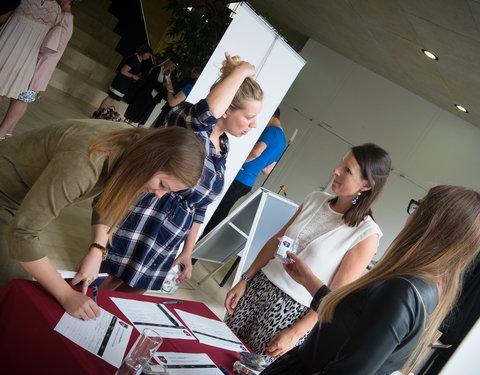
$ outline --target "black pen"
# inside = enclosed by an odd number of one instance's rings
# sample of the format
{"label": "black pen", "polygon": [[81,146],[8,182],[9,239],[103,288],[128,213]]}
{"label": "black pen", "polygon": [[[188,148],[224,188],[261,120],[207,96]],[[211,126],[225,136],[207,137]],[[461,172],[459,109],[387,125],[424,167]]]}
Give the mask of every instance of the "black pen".
{"label": "black pen", "polygon": [[93,287],[92,285],[93,293],[93,300],[96,304],[97,303],[98,291],[98,287],[99,286],[95,285]]}
{"label": "black pen", "polygon": [[165,304],[181,304],[184,302],[182,301],[166,301],[161,303]]}

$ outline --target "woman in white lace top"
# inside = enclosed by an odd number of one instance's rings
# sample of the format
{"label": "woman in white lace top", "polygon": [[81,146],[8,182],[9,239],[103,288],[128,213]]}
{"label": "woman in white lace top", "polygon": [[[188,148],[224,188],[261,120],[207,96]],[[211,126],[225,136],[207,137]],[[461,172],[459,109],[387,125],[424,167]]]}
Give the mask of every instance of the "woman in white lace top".
{"label": "woman in white lace top", "polygon": [[271,361],[302,342],[304,337],[317,321],[317,314],[309,308],[311,296],[302,286],[291,279],[285,271],[281,262],[274,258],[279,238],[287,236],[294,240],[297,245],[297,255],[306,261],[315,273],[332,290],[353,281],[361,275],[375,254],[382,232],[372,218],[371,208],[382,190],[389,175],[391,163],[388,153],[376,145],[370,143],[360,146],[353,147],[333,173],[332,190],[337,196],[330,196],[321,192],[314,192],[308,195],[306,199],[286,225],[266,243],[252,264],[242,276],[242,280],[233,287],[226,297],[225,304],[228,314],[226,322],[229,326],[251,349],[264,356],[267,363]]}

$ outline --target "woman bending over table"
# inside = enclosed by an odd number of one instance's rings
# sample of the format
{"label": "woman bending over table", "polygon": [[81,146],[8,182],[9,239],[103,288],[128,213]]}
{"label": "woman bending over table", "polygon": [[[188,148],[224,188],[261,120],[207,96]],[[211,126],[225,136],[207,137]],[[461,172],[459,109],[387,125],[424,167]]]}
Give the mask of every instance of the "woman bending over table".
{"label": "woman bending over table", "polygon": [[102,257],[107,253],[98,243],[105,243],[118,224],[143,191],[160,197],[168,191],[184,190],[196,184],[202,172],[205,148],[192,132],[181,128],[157,129],[133,129],[129,126],[102,120],[66,120],[56,124],[27,132],[0,142],[0,282],[1,287],[12,278],[33,276],[45,289],[51,293],[69,314],[84,319],[89,319],[99,315],[98,306],[89,298],[71,288],[59,275],[49,260],[47,250],[40,243],[40,235],[50,221],[59,215],[62,208],[87,199],[97,197],[92,218],[93,243],[72,284],[83,281],[83,294],[87,291],[88,284],[97,277]]}

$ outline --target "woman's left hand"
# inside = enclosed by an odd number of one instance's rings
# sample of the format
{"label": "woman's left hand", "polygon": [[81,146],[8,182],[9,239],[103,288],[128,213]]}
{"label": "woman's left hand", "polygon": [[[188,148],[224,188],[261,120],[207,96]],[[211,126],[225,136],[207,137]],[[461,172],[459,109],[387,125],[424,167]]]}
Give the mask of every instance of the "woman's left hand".
{"label": "woman's left hand", "polygon": [[227,64],[231,66],[236,70],[242,72],[245,78],[246,77],[251,77],[255,76],[256,72],[255,66],[246,61],[243,61],[237,62],[231,57],[229,53],[225,53],[225,56]]}
{"label": "woman's left hand", "polygon": [[266,348],[266,354],[272,357],[277,358],[293,348],[298,340],[290,329],[287,328],[279,332],[271,339]]}
{"label": "woman's left hand", "polygon": [[179,283],[186,279],[190,279],[191,277],[192,272],[193,268],[190,254],[187,254],[181,253],[175,260],[172,265],[172,267],[173,267],[178,264],[182,264],[184,268],[183,273],[178,277],[177,282],[178,283]]}
{"label": "woman's left hand", "polygon": [[77,268],[77,273],[71,282],[71,285],[76,285],[80,282],[83,282],[82,289],[82,293],[86,294],[88,287],[93,281],[97,279],[100,267],[102,260],[102,252],[95,248],[90,248],[89,253],[82,259]]}

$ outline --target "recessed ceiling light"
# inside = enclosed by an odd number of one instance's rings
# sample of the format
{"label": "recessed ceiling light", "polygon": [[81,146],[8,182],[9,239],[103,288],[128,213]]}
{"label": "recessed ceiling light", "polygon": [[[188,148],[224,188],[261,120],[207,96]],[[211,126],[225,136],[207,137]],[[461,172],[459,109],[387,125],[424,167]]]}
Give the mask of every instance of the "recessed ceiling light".
{"label": "recessed ceiling light", "polygon": [[420,50],[429,58],[433,60],[439,60],[439,58],[433,53],[425,49]]}
{"label": "recessed ceiling light", "polygon": [[454,104],[455,107],[460,111],[466,113],[468,113],[468,110],[464,107],[458,104]]}

